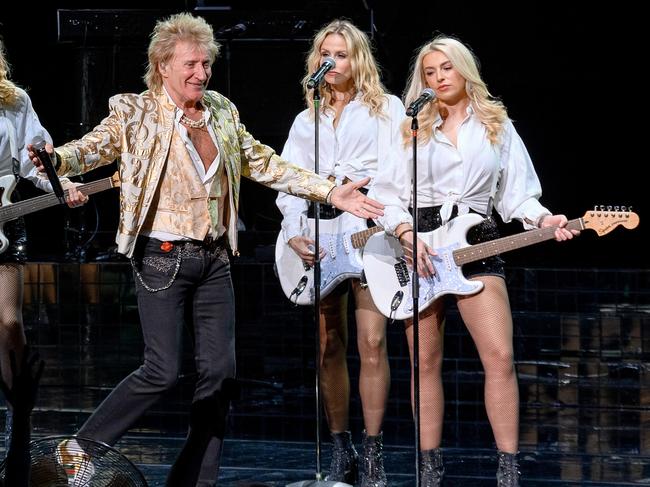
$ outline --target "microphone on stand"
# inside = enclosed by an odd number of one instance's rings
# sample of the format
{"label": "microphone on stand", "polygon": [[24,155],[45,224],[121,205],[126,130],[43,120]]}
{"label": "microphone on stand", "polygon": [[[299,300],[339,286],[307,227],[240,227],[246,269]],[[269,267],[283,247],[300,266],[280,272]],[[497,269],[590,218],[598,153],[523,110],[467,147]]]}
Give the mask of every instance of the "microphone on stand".
{"label": "microphone on stand", "polygon": [[435,99],[436,95],[434,90],[430,88],[425,88],[417,99],[411,103],[406,111],[406,115],[410,117],[416,116],[423,107],[427,103]]}
{"label": "microphone on stand", "polygon": [[231,39],[239,36],[246,32],[248,28],[246,23],[242,22],[231,26],[219,28],[215,33],[215,38],[222,38]]}
{"label": "microphone on stand", "polygon": [[66,204],[64,192],[60,181],[50,157],[45,148],[46,143],[41,137],[36,137],[32,142],[32,146],[45,170],[49,181],[50,181],[53,191],[61,204]]}
{"label": "microphone on stand", "polygon": [[335,67],[336,63],[334,59],[330,57],[326,57],[321,65],[315,73],[311,75],[307,83],[307,88],[311,89],[318,85],[322,80],[326,73]]}

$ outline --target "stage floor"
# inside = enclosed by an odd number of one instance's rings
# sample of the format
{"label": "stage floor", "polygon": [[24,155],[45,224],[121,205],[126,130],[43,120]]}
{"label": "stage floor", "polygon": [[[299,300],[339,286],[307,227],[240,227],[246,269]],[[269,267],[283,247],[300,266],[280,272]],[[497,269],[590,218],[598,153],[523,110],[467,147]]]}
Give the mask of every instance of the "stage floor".
{"label": "stage floor", "polygon": [[[506,271],[515,327],[515,357],[520,387],[520,431],[521,469],[526,486],[578,486],[650,485],[650,271],[510,268]],[[242,262],[232,266],[237,299],[237,344],[238,374],[242,384],[242,397],[232,403],[219,486],[281,485],[316,478],[314,379],[315,336],[310,308],[294,308],[281,293],[271,263]],[[29,343],[40,351],[47,364],[33,416],[34,438],[73,433],[120,380],[141,364],[142,343],[130,267],[126,262],[95,264],[33,264],[26,279],[25,321]],[[483,372],[473,345],[456,311],[450,302],[443,369],[446,408],[443,434],[448,486],[494,486],[496,465],[493,440],[482,399]],[[195,377],[191,349],[187,341],[179,385],[149,411],[116,447],[141,469],[152,487],[162,485],[184,436]],[[388,325],[388,343],[391,371],[391,390],[384,424],[386,468],[391,486],[414,486],[413,425],[409,395],[409,361],[402,323]],[[350,426],[357,446],[363,428],[358,394],[351,395]],[[359,364],[352,325],[348,358],[352,391],[356,391]],[[322,424],[322,470],[327,474],[330,453],[329,434]]]}
{"label": "stage floor", "polygon": [[[529,487],[558,486],[631,486],[648,485],[650,481],[649,457],[610,455],[568,455],[556,452],[534,452],[522,451],[520,468],[523,484]],[[279,487],[297,481],[314,479],[316,470],[315,444],[301,442],[228,440],[225,447],[219,485],[224,487],[265,486]],[[445,451],[446,485],[464,487],[494,487],[495,481],[496,462],[492,450],[484,449],[469,450],[453,448]],[[389,485],[393,487],[410,487],[414,485],[413,448],[387,445],[385,449],[385,463]],[[121,450],[125,452],[150,449],[155,452],[168,448],[171,459],[180,446],[180,441],[173,439],[146,439],[130,438],[122,442]],[[138,464],[151,486],[163,486],[169,467],[167,463],[155,464],[154,459],[163,459],[159,453],[154,453],[151,462]],[[329,466],[329,444],[323,444],[322,466],[325,474]],[[642,473],[645,469],[646,478],[635,477],[632,472]],[[590,480],[591,475],[595,478],[611,480]]]}

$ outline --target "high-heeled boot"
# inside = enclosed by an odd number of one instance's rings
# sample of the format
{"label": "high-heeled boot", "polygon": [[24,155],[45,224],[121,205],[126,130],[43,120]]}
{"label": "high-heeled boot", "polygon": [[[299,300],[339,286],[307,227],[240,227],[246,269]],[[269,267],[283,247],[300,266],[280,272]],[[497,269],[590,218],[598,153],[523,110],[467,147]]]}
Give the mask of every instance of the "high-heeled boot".
{"label": "high-heeled boot", "polygon": [[358,476],[358,455],[352,443],[351,434],[349,430],[341,433],[331,433],[333,444],[332,456],[329,475],[326,478],[326,480],[333,481],[341,481],[353,485],[357,482]]}
{"label": "high-heeled boot", "polygon": [[498,460],[498,468],[496,476],[497,480],[497,487],[519,487],[520,473],[518,467],[518,453],[508,453],[499,451],[497,452]]}
{"label": "high-heeled boot", "polygon": [[383,436],[382,432],[375,436],[368,436],[364,430],[363,435],[363,448],[361,460],[362,465],[361,468],[360,487],[387,487],[387,480],[384,467],[383,454]]}
{"label": "high-heeled boot", "polygon": [[437,448],[435,449],[420,451],[419,463],[420,469],[420,487],[441,487],[444,475],[444,468],[441,448]]}

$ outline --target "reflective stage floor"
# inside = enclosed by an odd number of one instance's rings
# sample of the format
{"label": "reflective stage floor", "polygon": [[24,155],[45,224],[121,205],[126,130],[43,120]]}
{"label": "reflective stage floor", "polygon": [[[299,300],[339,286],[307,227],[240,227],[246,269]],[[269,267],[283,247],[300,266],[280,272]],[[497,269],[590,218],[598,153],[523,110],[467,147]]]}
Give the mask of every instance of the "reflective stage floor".
{"label": "reflective stage floor", "polygon": [[[521,469],[526,486],[579,486],[650,485],[650,271],[509,268],[506,272],[515,326],[515,354],[521,394]],[[232,404],[219,486],[281,485],[314,478],[316,469],[314,383],[315,337],[311,309],[293,307],[282,294],[270,263],[240,261],[232,267],[237,299],[237,357],[242,396]],[[125,262],[93,264],[32,264],[27,275],[24,315],[29,339],[47,362],[33,418],[34,437],[73,433],[121,378],[140,365],[142,345],[130,268]],[[494,486],[496,465],[493,439],[482,401],[483,374],[473,345],[452,303],[446,328],[444,369],[445,405],[444,445],[447,483],[452,486]],[[184,437],[194,378],[191,348],[186,340],[183,372],[177,388],[156,405],[116,447],[141,469],[151,486],[161,486]],[[413,424],[409,398],[409,359],[401,322],[387,326],[392,382],[384,427],[386,468],[391,486],[414,486]],[[363,423],[358,395],[352,395],[351,429],[358,448]],[[348,356],[353,392],[357,386],[358,367],[354,331],[351,325]],[[329,438],[325,424],[321,425],[323,473],[329,469]]]}

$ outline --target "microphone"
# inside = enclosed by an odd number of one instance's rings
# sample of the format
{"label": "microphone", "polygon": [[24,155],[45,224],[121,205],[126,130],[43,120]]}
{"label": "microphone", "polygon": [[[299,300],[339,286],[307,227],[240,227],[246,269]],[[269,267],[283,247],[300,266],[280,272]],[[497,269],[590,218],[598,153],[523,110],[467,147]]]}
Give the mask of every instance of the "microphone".
{"label": "microphone", "polygon": [[326,73],[332,69],[336,66],[334,59],[330,57],[326,57],[321,65],[315,73],[311,75],[307,83],[307,88],[312,89],[321,82]]}
{"label": "microphone", "polygon": [[220,37],[233,38],[243,34],[243,33],[247,31],[247,25],[244,23],[239,23],[232,26],[227,27],[223,27],[219,29],[215,32],[215,37]]}
{"label": "microphone", "polygon": [[435,99],[436,95],[433,89],[429,88],[425,88],[417,99],[411,103],[406,111],[406,115],[411,117],[416,116],[425,104]]}
{"label": "microphone", "polygon": [[66,204],[64,192],[60,181],[50,157],[45,148],[46,142],[40,137],[36,137],[32,142],[32,146],[44,168],[45,168],[48,179],[52,185],[53,191],[61,204]]}

